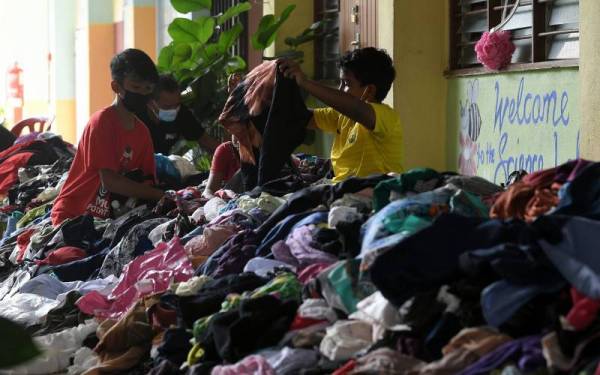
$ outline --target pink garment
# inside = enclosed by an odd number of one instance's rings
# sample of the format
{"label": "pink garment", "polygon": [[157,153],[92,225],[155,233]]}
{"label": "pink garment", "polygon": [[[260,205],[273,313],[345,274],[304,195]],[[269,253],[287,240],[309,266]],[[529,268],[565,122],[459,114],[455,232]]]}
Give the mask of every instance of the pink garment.
{"label": "pink garment", "polygon": [[303,285],[307,284],[318,276],[322,272],[331,266],[331,264],[323,263],[315,263],[301,270],[298,275],[298,279]]}
{"label": "pink garment", "polygon": [[232,365],[215,366],[210,375],[276,375],[275,371],[267,361],[265,358],[259,355],[251,355],[246,357],[237,363]]}
{"label": "pink garment", "polygon": [[136,258],[126,265],[120,280],[118,284],[107,297],[95,291],[89,293],[77,300],[77,305],[81,311],[87,314],[103,318],[117,319],[134,305],[140,298],[167,290],[171,282],[180,282],[187,281],[195,272],[177,236],[168,243],[160,243],[157,248]]}
{"label": "pink garment", "polygon": [[236,225],[228,224],[218,224],[205,227],[202,235],[192,238],[185,246],[185,250],[190,257],[203,256],[209,256],[227,240],[232,236],[238,233],[239,229]]}
{"label": "pink garment", "polygon": [[573,306],[565,318],[576,331],[582,331],[592,325],[598,315],[598,311],[600,311],[600,301],[590,299],[578,291],[574,288],[571,288],[571,297],[573,302]]}

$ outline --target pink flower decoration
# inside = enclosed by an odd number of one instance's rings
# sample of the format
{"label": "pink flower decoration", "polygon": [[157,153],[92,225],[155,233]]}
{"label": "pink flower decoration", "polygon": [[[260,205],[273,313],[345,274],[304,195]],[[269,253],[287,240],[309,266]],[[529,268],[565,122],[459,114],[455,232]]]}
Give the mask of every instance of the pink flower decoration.
{"label": "pink flower decoration", "polygon": [[510,32],[502,30],[501,31],[491,32],[484,32],[481,38],[475,46],[478,61],[480,62],[489,69],[495,70],[499,70],[509,64],[516,48],[512,41]]}

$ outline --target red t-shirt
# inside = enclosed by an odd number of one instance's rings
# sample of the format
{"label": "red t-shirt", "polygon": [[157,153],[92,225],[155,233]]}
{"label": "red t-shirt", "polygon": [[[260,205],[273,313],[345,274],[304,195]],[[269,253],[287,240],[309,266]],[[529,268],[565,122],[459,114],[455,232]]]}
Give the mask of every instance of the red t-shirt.
{"label": "red t-shirt", "polygon": [[225,182],[229,181],[232,177],[240,168],[240,159],[231,141],[220,144],[217,148],[214,153],[211,166],[211,172],[217,172],[223,175],[223,181]]}
{"label": "red t-shirt", "polygon": [[110,198],[108,192],[102,187],[99,173],[100,169],[109,169],[121,174],[137,169],[141,169],[145,175],[155,176],[155,166],[153,146],[149,131],[143,123],[136,118],[133,129],[127,130],[122,126],[115,107],[110,106],[93,114],[89,121],[79,142],[77,151],[69,172],[68,177],[53,206],[51,217],[53,225],[58,225],[66,219],[79,216],[87,212],[95,217],[105,218],[110,216]]}

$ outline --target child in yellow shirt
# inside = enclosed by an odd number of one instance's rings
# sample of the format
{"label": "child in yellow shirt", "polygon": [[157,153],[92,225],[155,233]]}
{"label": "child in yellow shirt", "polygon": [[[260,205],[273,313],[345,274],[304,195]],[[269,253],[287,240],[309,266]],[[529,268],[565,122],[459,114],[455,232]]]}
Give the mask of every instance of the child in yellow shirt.
{"label": "child in yellow shirt", "polygon": [[313,110],[313,117],[309,126],[334,134],[334,141],[331,152],[331,160],[335,176],[333,182],[339,182],[351,176],[364,177],[377,173],[402,172],[403,145],[402,128],[398,115],[387,105],[381,103],[387,95],[395,78],[395,71],[392,60],[384,50],[369,47],[348,52],[340,59],[340,85],[339,90],[332,89],[306,77],[297,62],[290,60],[279,60],[279,67],[286,77],[294,78],[299,86],[330,107]]}

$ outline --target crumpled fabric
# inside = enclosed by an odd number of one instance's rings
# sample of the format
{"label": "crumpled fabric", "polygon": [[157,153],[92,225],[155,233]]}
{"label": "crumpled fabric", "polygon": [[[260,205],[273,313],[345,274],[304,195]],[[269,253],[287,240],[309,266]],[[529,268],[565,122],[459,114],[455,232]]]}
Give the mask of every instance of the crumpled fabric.
{"label": "crumpled fabric", "polygon": [[285,347],[283,349],[277,350],[267,350],[260,352],[260,355],[266,358],[267,362],[271,365],[277,375],[293,375],[298,374],[301,369],[312,367],[318,363],[319,359],[319,354],[316,350],[302,349],[296,349]]}
{"label": "crumpled fabric", "polygon": [[334,228],[341,222],[350,222],[361,219],[361,217],[358,212],[358,210],[354,207],[337,206],[331,208],[328,215],[328,225],[330,228]]}
{"label": "crumpled fabric", "polygon": [[373,335],[373,326],[369,323],[357,320],[343,320],[335,323],[331,326],[327,328],[326,335],[321,342],[319,349],[322,354],[331,360],[340,361],[348,360],[355,356],[358,352],[367,348],[375,342]]}
{"label": "crumpled fabric", "polygon": [[99,364],[100,360],[96,353],[91,349],[84,346],[75,352],[72,365],[68,367],[67,371],[67,375],[79,375],[88,369],[96,366]]}
{"label": "crumpled fabric", "polygon": [[262,138],[259,132],[254,125],[250,123],[251,118],[259,115],[271,103],[277,70],[275,61],[266,61],[252,70],[241,83],[237,85],[230,95],[218,120],[224,128],[238,139],[240,146],[239,150],[240,154],[240,160],[247,163],[256,164],[253,148],[257,148],[261,145]]}
{"label": "crumpled fabric", "polygon": [[512,340],[509,336],[502,334],[489,327],[472,327],[461,330],[458,334],[453,337],[447,345],[443,347],[442,352],[444,356],[439,360],[421,366],[418,373],[423,374],[454,374],[464,369],[480,359],[483,356],[494,350],[500,346]]}
{"label": "crumpled fabric", "polygon": [[242,375],[240,374],[249,375],[275,375],[277,374],[267,360],[262,355],[251,355],[234,364],[230,365],[219,365],[213,368],[210,375]]}
{"label": "crumpled fabric", "polygon": [[461,375],[489,374],[492,370],[500,368],[503,365],[512,362],[517,364],[520,371],[531,372],[546,366],[541,347],[541,336],[535,335],[513,340],[501,345],[491,352],[485,355],[475,363],[460,372]]}
{"label": "crumpled fabric", "polygon": [[209,222],[215,219],[220,215],[220,211],[227,203],[222,199],[218,197],[214,197],[207,202],[204,206],[204,214],[206,218]]}
{"label": "crumpled fabric", "polygon": [[316,263],[302,269],[298,274],[298,278],[301,283],[305,285],[309,283],[317,277],[322,272],[331,266],[330,264],[322,263]]}
{"label": "crumpled fabric", "polygon": [[246,264],[244,268],[244,272],[250,272],[254,273],[259,276],[263,277],[267,277],[277,269],[286,269],[295,272],[296,268],[286,263],[271,259],[257,257],[249,260]]}
{"label": "crumpled fabric", "polygon": [[273,245],[272,251],[276,259],[299,268],[303,268],[316,263],[332,264],[338,261],[338,257],[320,250],[313,247],[313,234],[316,229],[315,225],[309,225],[296,228],[288,237],[284,243],[278,242]]}
{"label": "crumpled fabric", "polygon": [[234,224],[213,224],[204,227],[202,235],[194,237],[186,243],[185,248],[187,253],[190,257],[194,268],[196,268],[205,261],[227,240],[238,232],[240,228]]}
{"label": "crumpled fabric", "polygon": [[[102,266],[99,272],[99,277],[106,277],[110,275],[119,276],[127,264],[138,255],[147,249],[151,249],[153,245],[148,237],[152,230],[168,221],[167,217],[148,220],[136,225],[130,229],[117,246],[110,250],[106,256]],[[141,245],[142,249],[138,249]]]}
{"label": "crumpled fabric", "polygon": [[97,329],[98,323],[93,320],[89,320],[84,324],[55,333],[43,336],[33,337],[34,342],[43,353],[31,361],[17,367],[7,370],[0,371],[2,374],[13,375],[23,375],[48,374],[60,372],[67,369],[76,353],[81,347],[85,339]]}
{"label": "crumpled fabric", "polygon": [[82,375],[92,375],[125,371],[134,368],[149,352],[152,345],[152,339],[156,333],[148,321],[146,310],[148,308],[158,300],[151,298],[142,298],[136,302],[134,306],[124,315],[118,320],[107,319],[100,324],[97,329],[97,336],[100,340],[94,349],[100,359],[100,363],[95,367],[87,369]]}
{"label": "crumpled fabric", "polygon": [[31,279],[20,287],[19,292],[38,295],[53,300],[62,301],[67,293],[73,290],[77,290],[81,295],[94,291],[106,295],[116,286],[118,279],[112,275],[106,278],[87,281],[63,282],[48,274],[42,274]]}
{"label": "crumpled fabric", "polygon": [[594,242],[600,227],[600,222],[576,216],[568,217],[562,217],[552,215],[542,217],[535,222],[536,227],[548,234],[546,239],[540,239],[538,243],[546,255],[561,274],[573,287],[586,296],[593,299],[600,299],[600,263],[599,252],[595,250]]}
{"label": "crumpled fabric", "polygon": [[24,284],[31,279],[31,274],[25,269],[17,269],[0,283],[0,300],[3,300],[16,294],[21,287]]}
{"label": "crumpled fabric", "polygon": [[455,213],[468,217],[488,218],[488,207],[482,202],[480,198],[463,191],[457,191],[446,187],[442,187],[428,192],[422,193],[392,202],[368,219],[361,231],[362,242],[360,255],[362,259],[361,270],[368,270],[379,255],[408,237],[430,226],[434,219],[445,213]]}
{"label": "crumpled fabric", "polygon": [[304,301],[297,311],[298,316],[305,318],[308,318],[316,320],[326,320],[332,323],[338,320],[338,317],[336,313],[328,304],[324,299],[319,299],[309,298],[304,300]]}
{"label": "crumpled fabric", "polygon": [[460,175],[456,176],[451,176],[446,178],[445,183],[448,186],[457,190],[463,190],[481,197],[485,200],[493,195],[503,191],[501,187],[479,176],[467,176]]}
{"label": "crumpled fabric", "polygon": [[273,196],[267,193],[263,192],[258,198],[252,198],[246,195],[244,195],[237,199],[236,203],[238,208],[242,209],[246,213],[255,208],[259,208],[270,214],[286,202],[285,199]]}
{"label": "crumpled fabric", "polygon": [[180,176],[184,180],[189,177],[198,173],[193,163],[179,155],[169,155],[168,158],[173,164],[178,171]]}
{"label": "crumpled fabric", "polygon": [[197,269],[196,274],[199,275],[204,274],[216,278],[241,272],[248,261],[254,257],[258,241],[256,234],[251,230],[243,230],[233,236],[228,240],[215,252]]}
{"label": "crumpled fabric", "polygon": [[600,310],[600,300],[588,298],[574,288],[571,288],[570,294],[573,302],[573,306],[566,316],[565,321],[569,323],[570,327],[577,331],[581,331],[586,329],[592,325],[596,319]]}
{"label": "crumpled fabric", "polygon": [[186,281],[184,281],[178,284],[176,289],[175,294],[182,297],[185,296],[191,296],[196,294],[207,282],[212,279],[206,276],[202,275],[200,276],[195,276]]}
{"label": "crumpled fabric", "polygon": [[[353,368],[347,373],[348,375],[367,374],[405,375],[416,375],[420,373],[419,369],[423,366],[423,362],[413,357],[408,356],[389,348],[380,348],[356,359]],[[431,374],[424,371],[423,374]]]}
{"label": "crumpled fabric", "polygon": [[558,203],[552,195],[556,196],[559,188],[562,184],[573,180],[591,168],[586,168],[591,162],[582,159],[569,161],[554,168],[538,171],[525,176],[522,180],[511,184],[506,191],[499,195],[493,205],[490,211],[490,217],[495,218],[516,218],[531,221],[536,217],[544,213]]}
{"label": "crumpled fabric", "polygon": [[163,242],[163,236],[169,226],[174,224],[176,220],[175,218],[164,223],[159,225],[156,227],[149,233],[148,238],[152,243],[154,247],[158,246],[159,243]]}
{"label": "crumpled fabric", "polygon": [[52,203],[47,203],[32,209],[27,212],[17,223],[17,229],[23,228],[27,226],[31,223],[36,219],[45,215],[48,210],[52,207]]}
{"label": "crumpled fabric", "polygon": [[355,208],[359,213],[364,214],[370,214],[372,210],[372,198],[358,193],[344,193],[342,197],[333,201],[330,205],[330,209],[337,207],[346,207]]}
{"label": "crumpled fabric", "polygon": [[162,243],[155,249],[135,259],[125,267],[119,283],[109,296],[105,296],[96,292],[89,293],[80,299],[77,304],[82,311],[88,314],[106,318],[118,318],[141,298],[148,295],[162,292],[168,289],[171,281],[177,282],[186,281],[193,275],[194,271],[182,245],[177,236],[167,244]]}
{"label": "crumpled fabric", "polygon": [[359,320],[373,324],[373,334],[376,339],[381,339],[383,336],[386,330],[408,330],[411,328],[402,324],[402,318],[399,313],[398,309],[393,306],[390,302],[386,300],[380,292],[376,292],[361,301],[357,304],[357,311],[353,313],[349,316],[350,319]]}
{"label": "crumpled fabric", "polygon": [[417,168],[408,171],[396,177],[381,182],[375,187],[373,199],[375,212],[379,211],[393,200],[404,198],[408,196],[430,191],[440,186],[443,177],[435,170],[427,168]]}
{"label": "crumpled fabric", "polygon": [[41,323],[44,318],[50,310],[56,307],[59,303],[59,301],[34,294],[26,293],[18,293],[11,297],[4,299],[0,305],[0,316],[4,317],[25,326],[31,326]]}
{"label": "crumpled fabric", "polygon": [[62,247],[64,248],[57,249],[49,253],[47,257],[42,260],[36,261],[36,264],[41,265],[58,265],[68,263],[72,261],[81,259],[86,258],[87,254],[84,250],[74,247]]}

